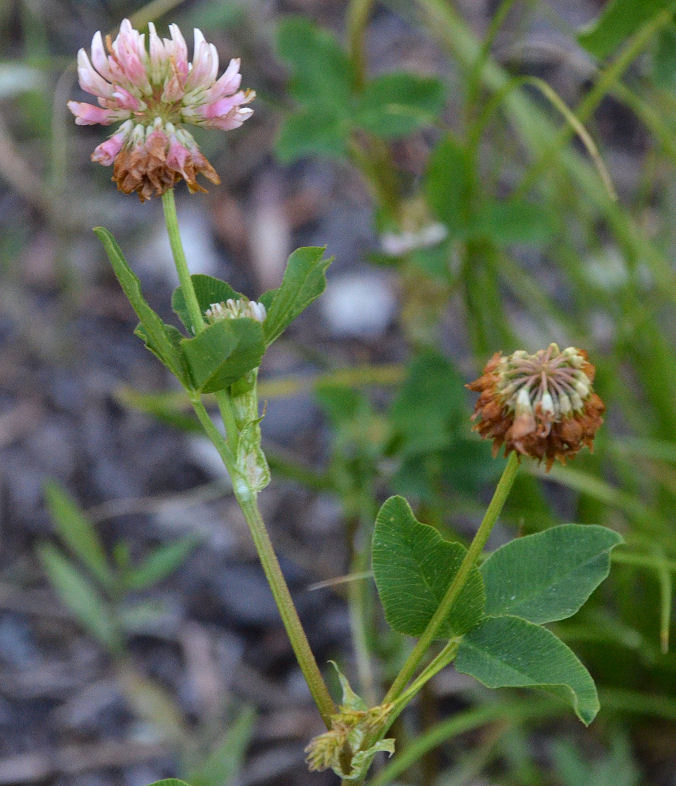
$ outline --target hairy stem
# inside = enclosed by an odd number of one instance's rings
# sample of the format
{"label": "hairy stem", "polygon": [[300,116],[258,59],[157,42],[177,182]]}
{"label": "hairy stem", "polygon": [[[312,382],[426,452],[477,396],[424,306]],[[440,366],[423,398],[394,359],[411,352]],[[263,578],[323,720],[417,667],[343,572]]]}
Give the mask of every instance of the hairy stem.
{"label": "hairy stem", "polygon": [[256,502],[256,494],[248,488],[245,480],[237,470],[233,454],[224,435],[218,430],[209,416],[200,398],[196,396],[191,399],[196,414],[207,435],[218,450],[232,481],[235,494],[249,528],[260,560],[296,657],[306,681],[324,722],[330,728],[330,716],[335,713],[335,707],[318,667],[300,620]]}
{"label": "hairy stem", "polygon": [[[222,390],[215,394],[221,416],[224,422],[225,435],[217,428],[205,408],[200,394],[194,390],[190,392],[191,404],[206,434],[217,449],[230,476],[236,498],[241,508],[250,531],[260,560],[296,657],[318,709],[328,729],[331,725],[331,715],[337,711],[320,672],[298,615],[266,528],[257,505],[256,496],[245,476],[238,470],[236,456],[239,433],[229,390]],[[195,332],[199,333],[206,327],[191,279],[179,231],[173,190],[169,189],[162,197],[165,219],[175,264],[185,301]]]}
{"label": "hairy stem", "polygon": [[237,494],[237,498],[250,530],[261,562],[296,657],[317,707],[327,728],[331,727],[331,716],[337,711],[320,672],[299,618],[257,504],[255,493],[248,496]]}

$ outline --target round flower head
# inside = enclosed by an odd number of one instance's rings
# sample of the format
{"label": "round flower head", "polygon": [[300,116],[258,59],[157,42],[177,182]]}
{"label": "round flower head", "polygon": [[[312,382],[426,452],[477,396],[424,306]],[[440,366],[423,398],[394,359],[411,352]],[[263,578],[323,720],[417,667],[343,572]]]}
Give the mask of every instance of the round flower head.
{"label": "round flower head", "polygon": [[511,451],[545,461],[548,471],[555,459],[565,463],[566,459],[572,457],[585,445],[592,449],[594,436],[601,424],[605,406],[592,387],[596,368],[587,359],[586,351],[571,347],[562,351],[553,343],[532,355],[520,350],[507,357],[497,352],[488,362],[481,377],[466,386],[470,389],[480,393],[472,418],[475,422],[474,428],[482,437],[492,439],[494,456],[505,444],[505,456]]}
{"label": "round flower head", "polygon": [[84,49],[79,50],[77,59],[79,82],[83,90],[97,97],[98,105],[69,100],[68,105],[78,125],[122,123],[110,138],[95,148],[91,159],[103,165],[114,165],[113,180],[124,193],[136,192],[142,201],[164,193],[183,178],[191,192],[206,190],[197,183],[197,175],[201,174],[214,183],[220,182],[218,175],[199,149],[193,137],[183,126],[187,124],[228,130],[239,127],[254,111],[245,106],[256,96],[252,90],[240,90],[239,59],[232,59],[223,74],[217,79],[219,60],[216,47],[206,42],[200,30],[195,28],[193,62],[189,63],[186,43],[178,27],[169,25],[171,39],[159,39],[153,24],[149,23],[148,48],[144,35],[133,28],[125,18],[114,41],[108,35],[104,42],[100,31],[93,36],[90,58]]}
{"label": "round flower head", "polygon": [[210,304],[210,308],[206,310],[205,315],[207,321],[211,324],[224,319],[235,319],[244,317],[252,319],[263,324],[267,316],[265,306],[257,301],[251,301],[242,296],[238,299],[229,299],[224,302],[214,303]]}

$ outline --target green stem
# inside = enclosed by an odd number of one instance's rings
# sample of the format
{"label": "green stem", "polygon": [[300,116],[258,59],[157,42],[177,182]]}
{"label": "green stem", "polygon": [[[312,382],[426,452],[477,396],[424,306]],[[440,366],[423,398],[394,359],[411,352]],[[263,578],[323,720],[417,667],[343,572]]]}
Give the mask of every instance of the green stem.
{"label": "green stem", "polygon": [[400,186],[396,170],[389,149],[385,143],[373,137],[368,137],[359,142],[353,133],[349,145],[348,152],[354,165],[360,170],[371,190],[373,197],[390,221],[398,221],[401,203]]}
{"label": "green stem", "polygon": [[346,15],[346,22],[349,54],[354,70],[354,83],[357,90],[363,89],[366,77],[366,61],[364,47],[364,40],[367,23],[375,0],[351,0]]}
{"label": "green stem", "polygon": [[655,570],[659,567],[663,566],[667,570],[676,573],[676,560],[672,560],[657,558],[653,556],[631,553],[618,552],[612,551],[611,556],[612,562],[639,567],[644,567],[651,570]]}
{"label": "green stem", "polygon": [[477,57],[467,78],[466,105],[467,118],[471,118],[480,91],[482,71],[489,57],[493,43],[504,21],[516,0],[503,0],[491,21]]}
{"label": "green stem", "polygon": [[[408,704],[429,680],[433,677],[454,659],[457,653],[460,643],[460,639],[453,639],[443,648],[420,674],[407,690],[399,695],[393,702],[393,707],[388,716],[385,724],[363,744],[362,749],[366,749],[382,739]],[[360,786],[361,781],[355,785]],[[382,704],[386,704],[386,698]]]}
{"label": "green stem", "polygon": [[224,425],[230,449],[232,453],[236,455],[239,433],[236,422],[231,398],[227,390],[224,390],[214,393],[217,403]]}
{"label": "green stem", "polygon": [[166,225],[173,256],[181,288],[196,335],[204,329],[205,323],[192,283],[180,235],[177,216],[173,189],[169,189],[162,196],[162,200]]}
{"label": "green stem", "polygon": [[517,473],[519,464],[517,454],[512,452],[504,469],[493,496],[478,530],[452,582],[448,588],[436,611],[385,697],[384,702],[393,702],[398,699],[406,685],[413,675],[420,661],[433,641],[469,577],[470,571],[478,559],[504,505]]}
{"label": "green stem", "polygon": [[191,403],[200,423],[208,437],[217,449],[234,485],[236,480],[237,472],[235,468],[235,457],[228,444],[226,439],[215,426],[201,400],[199,393],[191,397]]}
{"label": "green stem", "polygon": [[[277,559],[274,549],[257,505],[256,493],[252,491],[246,479],[237,468],[236,453],[239,433],[231,398],[227,390],[216,392],[216,398],[225,428],[225,435],[215,426],[202,402],[201,395],[195,391],[190,394],[191,404],[205,432],[217,449],[230,476],[235,494],[252,536],[260,560],[296,657],[326,727],[331,728],[331,716],[337,711],[319,670]],[[205,324],[192,283],[180,236],[173,192],[170,188],[162,197],[166,224],[176,268],[188,311],[196,334],[204,330]]]}
{"label": "green stem", "polygon": [[301,669],[324,722],[329,729],[331,724],[330,718],[335,712],[335,707],[320,672],[297,613],[290,593],[256,502],[256,495],[246,487],[246,483],[237,470],[234,457],[226,439],[213,423],[199,397],[191,398],[194,410],[207,435],[218,450],[232,481],[236,497],[251,533],[259,557],[293,649]]}
{"label": "green stem", "polygon": [[257,504],[255,495],[251,493],[246,495],[237,492],[237,498],[250,530],[261,562],[296,657],[317,707],[327,728],[331,728],[331,716],[337,711],[320,672],[299,618]]}
{"label": "green stem", "polygon": [[[406,691],[399,696],[396,701],[397,707],[403,709],[417,693],[421,690],[423,686],[454,659],[458,651],[460,642],[454,639],[448,642],[446,645],[438,654],[423,670]],[[394,715],[392,721],[397,717]]]}

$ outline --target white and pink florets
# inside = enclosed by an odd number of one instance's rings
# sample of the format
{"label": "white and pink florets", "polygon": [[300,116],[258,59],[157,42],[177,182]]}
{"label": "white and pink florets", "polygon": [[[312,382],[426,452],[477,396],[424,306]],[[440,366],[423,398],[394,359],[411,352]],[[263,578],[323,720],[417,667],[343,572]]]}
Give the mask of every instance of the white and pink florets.
{"label": "white and pink florets", "polygon": [[113,179],[124,193],[136,192],[142,201],[163,193],[184,178],[191,192],[204,189],[195,180],[199,173],[214,183],[219,183],[218,175],[199,149],[193,137],[182,125],[187,124],[229,130],[239,127],[254,111],[246,106],[256,96],[252,90],[240,90],[239,59],[231,59],[224,73],[218,78],[219,57],[215,46],[206,42],[200,30],[195,28],[193,62],[189,63],[186,43],[178,27],[173,24],[169,26],[171,39],[159,39],[153,24],[149,23],[148,48],[144,35],[133,28],[129,20],[124,19],[114,41],[107,35],[105,43],[99,31],[93,37],[90,58],[84,49],[79,50],[77,59],[79,82],[83,90],[97,97],[98,106],[69,100],[68,105],[78,125],[110,124],[122,122],[116,132],[93,151],[92,160],[103,165],[114,165]]}

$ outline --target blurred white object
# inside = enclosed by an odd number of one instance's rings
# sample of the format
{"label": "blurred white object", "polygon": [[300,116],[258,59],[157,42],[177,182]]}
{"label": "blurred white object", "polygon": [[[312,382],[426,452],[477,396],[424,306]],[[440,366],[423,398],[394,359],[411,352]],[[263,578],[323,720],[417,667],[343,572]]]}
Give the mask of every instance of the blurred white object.
{"label": "blurred white object", "polygon": [[448,233],[444,224],[434,222],[415,231],[404,231],[400,233],[385,232],[381,237],[381,247],[385,253],[395,256],[400,256],[416,249],[433,246],[445,239]]}
{"label": "blurred white object", "polygon": [[347,274],[332,279],[320,301],[322,312],[332,334],[338,336],[376,336],[384,333],[394,316],[396,308],[396,298],[388,281],[384,276],[369,272]]}

